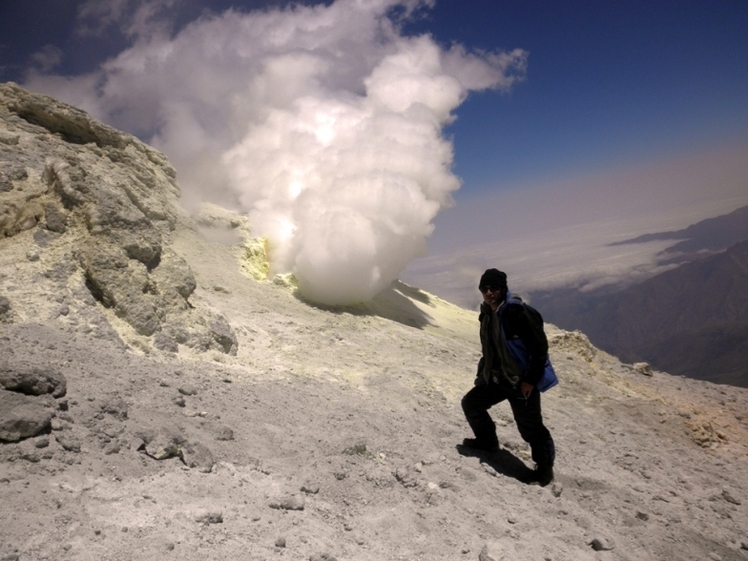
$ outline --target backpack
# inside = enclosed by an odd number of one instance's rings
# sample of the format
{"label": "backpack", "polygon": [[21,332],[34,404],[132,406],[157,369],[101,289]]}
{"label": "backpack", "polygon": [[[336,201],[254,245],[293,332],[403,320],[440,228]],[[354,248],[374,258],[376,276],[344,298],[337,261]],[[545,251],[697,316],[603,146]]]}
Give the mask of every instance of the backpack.
{"label": "backpack", "polygon": [[[502,334],[502,338],[505,342],[510,353],[520,367],[523,373],[529,370],[530,362],[530,356],[523,342],[519,339],[507,339],[504,333],[503,323],[500,318],[499,323],[501,327]],[[535,329],[544,333],[543,328],[543,320],[540,313],[517,297],[512,297],[508,292],[505,307],[510,306],[519,306],[523,307],[525,315],[529,318]],[[538,382],[536,386],[539,391],[544,392],[558,384],[558,379],[548,356],[547,355],[542,377]]]}

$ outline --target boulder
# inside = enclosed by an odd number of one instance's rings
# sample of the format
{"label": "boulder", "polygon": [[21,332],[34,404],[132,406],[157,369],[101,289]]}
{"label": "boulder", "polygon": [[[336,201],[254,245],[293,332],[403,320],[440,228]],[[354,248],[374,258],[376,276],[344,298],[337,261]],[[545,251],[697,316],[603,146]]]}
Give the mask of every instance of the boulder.
{"label": "boulder", "polygon": [[7,364],[0,364],[0,387],[10,391],[19,392],[24,394],[37,396],[50,393],[53,397],[63,397],[66,393],[67,381],[63,374],[49,367],[44,368],[17,366],[11,366]]}
{"label": "boulder", "polygon": [[40,434],[50,428],[53,412],[39,403],[35,398],[17,393],[4,390],[0,390],[0,441],[7,442],[14,442]]}

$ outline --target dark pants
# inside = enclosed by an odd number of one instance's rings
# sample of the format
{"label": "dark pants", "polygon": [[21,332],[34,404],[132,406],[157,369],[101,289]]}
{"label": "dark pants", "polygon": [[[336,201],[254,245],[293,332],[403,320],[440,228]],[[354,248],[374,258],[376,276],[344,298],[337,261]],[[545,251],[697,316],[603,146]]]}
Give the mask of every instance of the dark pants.
{"label": "dark pants", "polygon": [[508,382],[484,384],[481,379],[478,385],[474,386],[462,399],[462,407],[468,422],[478,440],[488,443],[497,443],[496,426],[488,412],[489,408],[505,400],[509,401],[520,435],[531,447],[533,461],[540,467],[553,466],[555,458],[555,446],[550,433],[543,423],[541,408],[541,394],[536,388],[526,400],[519,390],[510,386]]}

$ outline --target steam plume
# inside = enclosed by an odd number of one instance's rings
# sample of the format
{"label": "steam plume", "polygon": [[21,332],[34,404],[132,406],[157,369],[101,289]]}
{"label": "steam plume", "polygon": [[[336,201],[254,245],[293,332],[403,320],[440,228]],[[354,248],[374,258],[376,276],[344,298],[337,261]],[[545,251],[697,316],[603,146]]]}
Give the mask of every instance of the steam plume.
{"label": "steam plume", "polygon": [[26,84],[81,106],[97,117],[149,140],[175,163],[188,205],[207,200],[246,211],[257,234],[267,236],[271,250],[271,273],[294,272],[304,297],[326,304],[346,304],[370,299],[397,277],[410,260],[424,253],[435,215],[451,201],[451,193],[460,187],[459,179],[451,173],[452,145],[441,132],[471,90],[506,89],[523,77],[527,54],[520,50],[504,53],[471,53],[461,46],[441,47],[429,36],[406,37],[390,16],[397,8],[405,17],[430,3],[426,0],[338,0],[332,4],[241,13],[233,10],[196,20],[171,38],[160,27],[136,33],[131,47],[105,63],[97,74],[73,78],[36,74]]}

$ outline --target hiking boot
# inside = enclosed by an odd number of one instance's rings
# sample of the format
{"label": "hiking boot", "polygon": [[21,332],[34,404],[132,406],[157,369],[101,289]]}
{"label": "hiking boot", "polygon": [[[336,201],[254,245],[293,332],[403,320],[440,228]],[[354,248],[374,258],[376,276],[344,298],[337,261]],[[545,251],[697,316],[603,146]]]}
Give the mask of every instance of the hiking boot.
{"label": "hiking boot", "polygon": [[536,484],[543,487],[546,486],[554,480],[553,466],[537,466],[533,472],[528,482],[529,483]]}
{"label": "hiking boot", "polygon": [[465,447],[470,449],[483,451],[490,452],[494,452],[499,450],[499,446],[498,441],[488,441],[480,439],[474,438],[464,438],[462,445]]}

